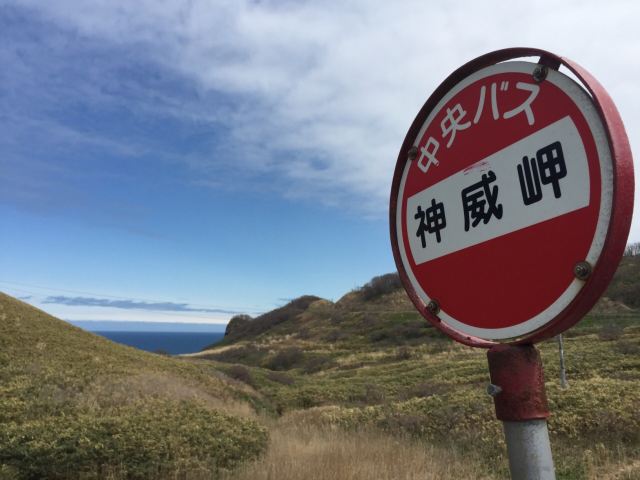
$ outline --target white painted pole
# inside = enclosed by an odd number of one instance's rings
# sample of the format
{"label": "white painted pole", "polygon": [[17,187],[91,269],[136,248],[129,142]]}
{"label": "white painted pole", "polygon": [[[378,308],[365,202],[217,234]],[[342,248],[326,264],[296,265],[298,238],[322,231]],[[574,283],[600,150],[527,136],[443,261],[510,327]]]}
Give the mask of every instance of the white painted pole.
{"label": "white painted pole", "polygon": [[504,421],[503,424],[508,453],[511,476],[512,480],[555,480],[555,473],[546,420],[515,421]]}

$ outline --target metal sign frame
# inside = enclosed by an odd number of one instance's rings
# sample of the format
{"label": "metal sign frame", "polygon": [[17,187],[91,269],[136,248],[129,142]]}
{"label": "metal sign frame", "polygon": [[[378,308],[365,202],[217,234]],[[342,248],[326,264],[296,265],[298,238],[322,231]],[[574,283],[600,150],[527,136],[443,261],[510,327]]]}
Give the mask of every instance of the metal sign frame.
{"label": "metal sign frame", "polygon": [[[502,344],[514,345],[536,343],[561,333],[575,324],[593,307],[610,282],[624,251],[631,223],[634,193],[633,163],[628,139],[620,116],[611,98],[599,82],[577,63],[544,50],[533,48],[510,48],[492,52],[472,60],[455,71],[440,84],[421,109],[409,129],[399,153],[392,183],[389,216],[390,233],[393,253],[401,280],[411,300],[419,312],[433,325],[458,342],[475,347],[489,348]],[[537,330],[520,338],[500,342],[482,339],[459,331],[441,321],[437,315],[439,306],[426,304],[418,295],[409,279],[400,255],[396,219],[396,214],[401,177],[415,139],[427,118],[446,94],[460,82],[479,70],[505,61],[521,59],[527,57],[538,57],[539,73],[544,76],[547,68],[557,70],[563,65],[579,80],[591,99],[604,128],[611,157],[613,176],[612,209],[605,241],[598,260],[590,272],[586,272],[585,284],[570,304],[551,320]],[[578,277],[582,272],[575,272]]]}

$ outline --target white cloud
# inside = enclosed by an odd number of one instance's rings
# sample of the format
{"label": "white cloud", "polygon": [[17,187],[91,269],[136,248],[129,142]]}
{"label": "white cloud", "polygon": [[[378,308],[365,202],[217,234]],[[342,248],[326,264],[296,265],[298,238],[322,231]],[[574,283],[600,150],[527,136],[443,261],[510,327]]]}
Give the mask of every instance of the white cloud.
{"label": "white cloud", "polygon": [[[640,44],[635,23],[640,16],[640,5],[633,1],[509,2],[495,0],[484,2],[386,2],[380,1],[310,2],[193,1],[63,0],[56,2],[24,2],[64,28],[77,31],[80,36],[135,50],[136,54],[192,80],[203,92],[223,92],[242,100],[222,121],[230,128],[226,151],[236,151],[239,163],[254,172],[274,172],[284,180],[284,195],[319,198],[330,204],[358,203],[368,212],[385,212],[396,155],[409,124],[432,90],[458,66],[480,54],[510,46],[533,46],[550,50],[580,62],[603,83],[619,106],[633,146],[639,144],[640,120],[640,64],[635,60]],[[201,106],[189,104],[189,115],[172,101],[174,113],[206,118]],[[199,169],[212,169],[221,157],[189,159]],[[631,239],[640,242],[640,214],[636,214]]]}
{"label": "white cloud", "polygon": [[70,320],[117,321],[133,321],[181,323],[222,324],[227,323],[233,315],[229,314],[207,314],[207,315],[191,313],[168,313],[153,311],[124,311],[120,309],[114,308],[82,307],[76,308],[49,304],[41,305],[36,304],[37,307],[58,318]]}

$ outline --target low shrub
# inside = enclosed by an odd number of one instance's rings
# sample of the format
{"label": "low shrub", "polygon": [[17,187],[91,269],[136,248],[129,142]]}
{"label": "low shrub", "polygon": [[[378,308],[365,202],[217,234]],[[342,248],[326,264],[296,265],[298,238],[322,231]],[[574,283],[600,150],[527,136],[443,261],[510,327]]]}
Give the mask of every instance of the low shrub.
{"label": "low shrub", "polygon": [[345,320],[345,316],[344,313],[338,312],[337,312],[330,316],[330,323],[333,325],[338,325],[342,324]]}
{"label": "low shrub", "polygon": [[301,363],[304,358],[304,352],[298,347],[289,347],[277,353],[266,362],[265,367],[274,370],[289,370]]}
{"label": "low shrub", "polygon": [[346,405],[352,408],[365,408],[369,406],[376,406],[385,402],[386,396],[384,389],[373,383],[367,383],[363,385],[354,386],[344,399]]}
{"label": "low shrub", "polygon": [[438,395],[443,393],[447,390],[441,385],[427,382],[423,382],[409,388],[404,392],[400,396],[401,399],[406,400],[412,398],[426,398],[434,395]]}
{"label": "low shrub", "polygon": [[425,418],[419,415],[408,413],[393,413],[384,419],[381,423],[384,425],[385,429],[392,433],[402,435],[406,434],[418,437],[422,435],[424,430]]}
{"label": "low shrub", "polygon": [[617,340],[621,337],[624,332],[624,327],[620,325],[612,323],[610,323],[601,327],[600,331],[598,332],[598,336],[601,340],[608,341]]}
{"label": "low shrub", "polygon": [[299,407],[305,409],[311,408],[319,405],[318,399],[314,397],[312,393],[304,391],[298,391],[296,395],[296,400],[295,404]]}
{"label": "low shrub", "polygon": [[428,333],[426,325],[424,322],[419,322],[411,324],[404,325],[394,330],[394,334],[398,337],[410,340],[420,338],[424,336]]}
{"label": "low shrub", "polygon": [[331,356],[320,354],[315,354],[317,355],[310,356],[305,360],[302,369],[305,373],[314,373],[323,370],[331,368],[335,366],[335,362]]}
{"label": "low shrub", "polygon": [[275,371],[271,371],[267,373],[266,377],[270,380],[274,382],[279,383],[283,385],[292,385],[295,383],[295,379],[293,377],[282,372]]}
{"label": "low shrub", "polygon": [[357,398],[362,403],[366,405],[377,405],[383,403],[385,400],[385,395],[384,390],[376,385],[372,384],[364,384],[364,391],[362,395]]}
{"label": "low shrub", "polygon": [[640,309],[640,255],[638,255],[639,248],[638,248],[639,243],[628,246],[626,255],[623,257],[613,278],[605,293],[607,297],[634,309]]}
{"label": "low shrub", "polygon": [[3,425],[0,431],[0,463],[10,468],[17,479],[72,478],[100,479],[113,476],[131,479],[166,478],[171,477],[182,478],[193,472],[213,472],[234,467],[244,461],[256,458],[265,451],[267,443],[267,430],[250,420],[224,415],[193,403],[181,402],[128,407],[107,414],[95,415],[87,413],[42,418],[21,423],[13,422]]}
{"label": "low shrub", "polygon": [[570,388],[562,390],[555,383],[548,384],[549,407],[553,413],[549,421],[549,432],[572,439],[596,438],[600,441],[606,441],[610,443],[620,442],[631,444],[640,442],[640,392],[636,382],[625,381],[609,378],[593,378],[584,381],[572,380]]}
{"label": "low shrub", "polygon": [[378,314],[370,312],[365,312],[362,316],[360,322],[363,328],[368,329],[374,328],[376,324],[380,322],[380,318]]}
{"label": "low shrub", "polygon": [[227,363],[238,363],[255,366],[261,364],[268,354],[268,349],[260,347],[250,344],[238,347],[226,349],[218,353],[209,354],[202,357],[216,360]]}
{"label": "low shrub", "polygon": [[250,322],[254,319],[249,315],[244,314],[240,314],[232,317],[228,323],[226,327],[224,337],[239,337],[248,329]]}
{"label": "low shrub", "polygon": [[377,329],[371,332],[368,336],[370,342],[375,343],[382,342],[393,338],[393,333],[390,329],[384,328],[380,328],[382,329]]}
{"label": "low shrub", "polygon": [[338,329],[336,329],[328,332],[323,338],[323,340],[327,342],[332,343],[348,338],[349,336],[348,334]]}
{"label": "low shrub", "polygon": [[233,365],[226,370],[227,375],[232,378],[238,380],[251,386],[255,388],[255,382],[248,368],[242,365]]}
{"label": "low shrub", "polygon": [[391,293],[403,287],[397,273],[392,273],[372,278],[369,282],[359,289],[360,293],[365,300],[371,300],[379,297],[385,294]]}
{"label": "low shrub", "polygon": [[419,322],[404,323],[383,327],[373,330],[369,335],[369,340],[374,343],[384,342],[390,344],[402,345],[406,343],[416,343],[415,341],[431,334],[430,330],[426,323],[418,321]]}
{"label": "low shrub", "polygon": [[297,336],[299,339],[306,340],[311,338],[312,336],[311,330],[308,327],[304,326],[298,329]]}
{"label": "low shrub", "polygon": [[410,348],[406,346],[402,346],[398,348],[397,349],[394,356],[395,360],[401,361],[405,360],[409,360],[413,358],[414,354]]}
{"label": "low shrub", "polygon": [[634,343],[630,341],[621,340],[617,342],[614,346],[615,350],[619,353],[626,355],[636,355],[640,356],[640,343]]}

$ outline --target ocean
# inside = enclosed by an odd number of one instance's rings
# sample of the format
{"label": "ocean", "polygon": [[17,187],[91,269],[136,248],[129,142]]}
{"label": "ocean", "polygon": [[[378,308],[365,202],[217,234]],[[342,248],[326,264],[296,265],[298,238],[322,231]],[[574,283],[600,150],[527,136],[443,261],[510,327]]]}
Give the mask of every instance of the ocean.
{"label": "ocean", "polygon": [[109,339],[115,342],[151,352],[163,352],[171,355],[197,352],[210,345],[220,340],[224,337],[224,333],[216,332],[155,332],[123,331],[94,331],[92,332]]}

